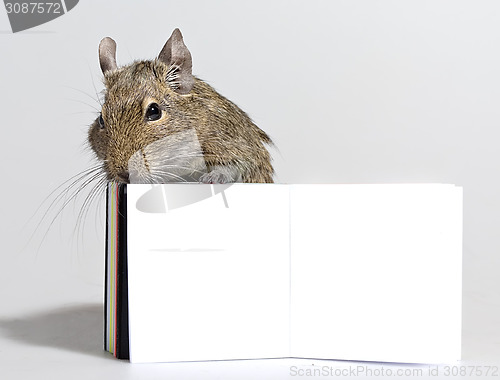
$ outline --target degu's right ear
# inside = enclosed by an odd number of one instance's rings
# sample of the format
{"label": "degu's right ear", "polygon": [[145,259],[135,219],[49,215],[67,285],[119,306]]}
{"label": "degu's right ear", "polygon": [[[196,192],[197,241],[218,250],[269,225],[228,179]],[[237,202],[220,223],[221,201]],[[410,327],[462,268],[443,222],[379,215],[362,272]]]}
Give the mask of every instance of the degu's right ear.
{"label": "degu's right ear", "polygon": [[169,68],[166,79],[172,89],[181,94],[186,94],[190,92],[194,85],[194,78],[192,74],[192,58],[191,54],[184,43],[182,34],[179,29],[175,29],[159,54],[158,59],[169,66]]}
{"label": "degu's right ear", "polygon": [[107,38],[102,39],[99,45],[99,60],[101,69],[104,74],[109,71],[117,69],[116,56],[116,42],[109,37],[105,37]]}

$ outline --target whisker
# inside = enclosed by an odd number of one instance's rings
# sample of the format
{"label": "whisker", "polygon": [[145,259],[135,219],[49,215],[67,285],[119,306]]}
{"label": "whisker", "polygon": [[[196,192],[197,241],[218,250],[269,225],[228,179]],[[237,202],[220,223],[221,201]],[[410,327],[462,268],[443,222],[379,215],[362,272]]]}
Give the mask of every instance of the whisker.
{"label": "whisker", "polygon": [[[65,85],[63,85],[61,86],[75,91],[76,91],[85,95],[94,101],[101,107],[102,107],[102,105],[99,100],[97,97],[97,99],[93,97],[93,96],[86,92],[80,89]],[[96,94],[97,96],[97,93]]]}
{"label": "whisker", "polygon": [[179,165],[171,164],[167,164],[163,165],[157,166],[150,170],[165,171],[168,169],[179,169],[191,172],[205,172],[206,168],[201,169],[201,168],[198,169],[194,167],[190,166]]}
{"label": "whisker", "polygon": [[95,191],[96,187],[100,184],[103,178],[103,175],[104,174],[100,173],[90,179],[89,182],[91,182],[100,177],[101,177],[95,185],[94,185],[86,196],[80,208],[77,219],[77,223],[76,226],[78,226],[79,225],[81,220],[86,218],[86,213],[88,212],[89,208],[90,205],[95,195]]}
{"label": "whisker", "polygon": [[[83,237],[83,234],[85,226],[85,222],[88,218],[88,214],[92,208],[92,204],[94,203],[96,199],[102,200],[107,182],[107,180],[104,173],[102,173],[101,177],[90,190],[85,199],[82,205],[77,218],[77,222],[74,229],[73,234],[73,238],[75,235]],[[96,209],[99,210],[99,205]],[[81,242],[82,246],[83,246],[83,241]],[[78,252],[78,246],[77,249]]]}
{"label": "whisker", "polygon": [[53,200],[49,203],[38,224],[28,240],[24,248],[32,241],[36,233],[39,231],[42,224],[49,216],[56,206],[58,209],[52,217],[40,240],[36,253],[37,254],[45,241],[56,220],[60,217],[62,213],[72,201],[73,201],[93,182],[100,177],[103,178],[105,175],[100,164],[94,167],[87,169],[65,181],[55,189],[46,198],[38,208],[30,219],[30,220],[37,215],[39,210],[47,204],[52,196],[64,186],[66,185],[66,188],[56,195]]}
{"label": "whisker", "polygon": [[88,106],[89,107],[93,109],[98,113],[102,112],[101,111],[101,110],[90,104],[84,101],[75,99],[67,98],[65,100],[74,102],[83,104]]}
{"label": "whisker", "polygon": [[154,167],[149,171],[154,171],[158,173],[168,173],[172,171],[172,169],[175,170],[182,170],[186,172],[193,173],[205,173],[207,168],[199,169],[193,167],[178,165],[163,165],[158,167]]}
{"label": "whisker", "polygon": [[[101,166],[96,166],[85,170],[73,176],[66,180],[54,189],[42,202],[35,211],[32,216],[28,219],[27,224],[37,215],[40,210],[49,199],[58,191],[64,186],[67,185],[64,191],[59,194],[49,205],[48,208],[45,212],[42,217],[42,222],[47,215],[49,211],[60,199],[62,197],[63,193],[69,191],[73,187],[80,181],[87,176],[99,170],[101,170]],[[67,184],[71,181],[72,181],[68,186]]]}
{"label": "whisker", "polygon": [[159,179],[160,180],[164,180],[166,176],[167,177],[168,177],[176,179],[180,182],[187,182],[187,180],[182,177],[170,172],[151,172],[151,175],[154,177]]}
{"label": "whisker", "polygon": [[98,93],[94,80],[94,76],[93,78],[92,72],[89,64],[88,69],[89,67],[89,71],[91,78],[92,83],[97,99],[97,100],[101,108],[102,108],[103,105]]}

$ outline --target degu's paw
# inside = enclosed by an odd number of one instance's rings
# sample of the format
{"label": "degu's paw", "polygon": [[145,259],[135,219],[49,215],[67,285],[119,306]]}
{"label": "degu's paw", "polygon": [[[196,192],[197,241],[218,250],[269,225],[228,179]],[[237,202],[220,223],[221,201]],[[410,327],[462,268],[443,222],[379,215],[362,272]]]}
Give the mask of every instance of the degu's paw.
{"label": "degu's paw", "polygon": [[215,171],[211,171],[213,172],[203,174],[200,178],[200,182],[206,184],[224,184],[233,182],[232,177],[226,173],[217,172]]}

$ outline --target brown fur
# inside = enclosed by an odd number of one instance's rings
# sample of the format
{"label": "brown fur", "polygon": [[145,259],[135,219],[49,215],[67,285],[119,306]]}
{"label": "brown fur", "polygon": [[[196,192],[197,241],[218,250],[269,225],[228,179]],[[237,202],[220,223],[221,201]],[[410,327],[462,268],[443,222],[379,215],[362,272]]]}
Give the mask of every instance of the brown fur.
{"label": "brown fur", "polygon": [[[144,149],[148,145],[164,137],[189,129],[195,130],[209,174],[218,168],[230,168],[237,171],[242,182],[265,183],[273,182],[273,171],[270,155],[264,144],[272,144],[271,139],[251,121],[247,114],[233,103],[215,91],[210,85],[190,74],[190,55],[183,43],[181,34],[176,30],[165,46],[159,58],[149,61],[139,61],[118,69],[114,61],[113,42],[109,37],[101,43],[100,55],[106,89],[102,111],[105,128],[101,127],[98,119],[90,126],[88,138],[91,146],[99,159],[103,160],[108,179],[127,183],[122,174],[128,172],[128,161],[133,154]],[[169,42],[175,46],[174,34],[178,32],[177,39],[184,58],[188,53],[187,72],[183,71],[183,62],[174,62],[170,65],[161,60]],[[148,121],[145,117],[146,108],[152,103],[157,103],[163,112],[160,120]],[[208,182],[219,182],[216,176],[209,176]],[[174,57],[169,59],[177,59],[173,50]],[[227,178],[220,180],[225,183]]]}

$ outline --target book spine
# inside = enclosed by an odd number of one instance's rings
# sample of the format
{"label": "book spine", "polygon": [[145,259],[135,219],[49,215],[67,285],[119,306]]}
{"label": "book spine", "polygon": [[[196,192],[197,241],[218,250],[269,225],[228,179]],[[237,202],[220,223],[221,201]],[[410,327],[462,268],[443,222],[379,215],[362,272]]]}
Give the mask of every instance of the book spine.
{"label": "book spine", "polygon": [[128,309],[128,287],[127,264],[127,206],[126,185],[120,185],[111,182],[107,187],[106,206],[107,213],[106,220],[106,249],[105,272],[105,323],[104,346],[105,350],[111,353],[118,359],[129,359]]}

